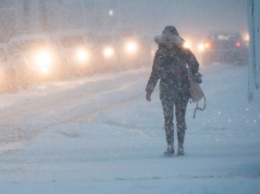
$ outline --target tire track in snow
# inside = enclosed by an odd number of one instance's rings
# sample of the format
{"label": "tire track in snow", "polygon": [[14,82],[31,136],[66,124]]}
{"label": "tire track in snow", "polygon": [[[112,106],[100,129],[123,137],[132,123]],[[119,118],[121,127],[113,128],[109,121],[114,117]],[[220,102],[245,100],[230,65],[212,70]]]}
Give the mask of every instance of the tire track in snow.
{"label": "tire track in snow", "polygon": [[[28,141],[36,136],[48,127],[73,122],[87,121],[99,113],[126,105],[144,96],[143,88],[136,89],[144,79],[143,74],[146,72],[141,72],[137,77],[135,73],[130,73],[130,74],[123,72],[122,74],[116,75],[112,78],[92,81],[73,87],[68,90],[61,90],[48,93],[48,90],[46,95],[37,95],[31,97],[28,93],[24,97],[20,94],[23,98],[16,100],[13,105],[2,108],[2,113],[0,113],[0,129],[1,133],[0,142],[0,153],[6,150],[11,150],[22,147],[20,145],[23,141]],[[28,92],[36,93],[36,91],[28,91]],[[130,91],[135,91],[133,95]],[[74,110],[76,109],[80,110],[79,112]],[[71,114],[72,111],[75,114]],[[126,93],[130,95],[125,95]]]}

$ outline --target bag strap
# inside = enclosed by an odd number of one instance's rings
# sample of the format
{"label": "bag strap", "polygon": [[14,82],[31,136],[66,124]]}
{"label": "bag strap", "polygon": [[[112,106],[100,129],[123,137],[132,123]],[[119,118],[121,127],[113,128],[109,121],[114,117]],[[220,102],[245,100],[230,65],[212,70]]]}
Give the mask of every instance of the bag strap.
{"label": "bag strap", "polygon": [[194,110],[193,119],[195,119],[196,113],[197,110],[204,111],[206,107],[206,98],[204,94],[203,93],[204,104],[202,108],[200,107],[199,106],[198,101],[196,104],[196,108]]}
{"label": "bag strap", "polygon": [[[199,101],[196,102],[196,106],[194,110],[193,117],[194,120],[196,115],[197,110],[204,111],[206,108],[206,98],[203,91],[201,89],[202,93],[204,102],[204,104],[202,108],[200,107],[199,106]],[[188,66],[187,70],[188,69],[189,79],[190,83],[193,79],[194,82],[194,78],[193,75],[189,66]]]}

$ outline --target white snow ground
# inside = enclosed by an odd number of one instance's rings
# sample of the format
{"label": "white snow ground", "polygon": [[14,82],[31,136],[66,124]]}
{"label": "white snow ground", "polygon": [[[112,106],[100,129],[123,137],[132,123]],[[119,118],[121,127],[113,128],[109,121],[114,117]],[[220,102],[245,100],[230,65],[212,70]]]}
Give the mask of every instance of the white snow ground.
{"label": "white snow ground", "polygon": [[165,158],[162,154],[166,147],[161,106],[158,96],[158,86],[152,97],[152,102],[148,103],[144,98],[144,89],[150,73],[150,68],[87,78],[58,83],[35,86],[26,91],[21,91],[16,94],[0,95],[0,193],[6,194],[35,193],[39,194],[118,193],[170,194],[181,193],[203,193],[207,194],[214,193],[255,194],[260,192],[260,91],[256,91],[254,102],[248,103],[247,99],[247,66],[238,67],[225,64],[215,64],[201,69],[204,81],[202,85],[207,98],[207,108],[205,112],[197,112],[196,119],[191,119],[195,104],[189,104],[187,118],[188,129],[186,133],[185,146],[186,155],[182,157]]}

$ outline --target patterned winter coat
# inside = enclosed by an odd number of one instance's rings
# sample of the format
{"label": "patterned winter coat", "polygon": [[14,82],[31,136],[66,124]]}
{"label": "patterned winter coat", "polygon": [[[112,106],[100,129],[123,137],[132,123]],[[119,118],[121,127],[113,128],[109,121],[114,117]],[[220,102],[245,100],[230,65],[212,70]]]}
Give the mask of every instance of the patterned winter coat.
{"label": "patterned winter coat", "polygon": [[159,79],[160,79],[160,100],[175,99],[185,96],[190,97],[188,76],[187,65],[191,70],[193,74],[197,73],[199,69],[199,64],[196,59],[192,52],[188,49],[183,47],[184,40],[177,35],[173,34],[163,34],[160,36],[155,37],[155,41],[158,45],[158,49],[155,55],[151,74],[146,88],[146,92],[152,93]]}

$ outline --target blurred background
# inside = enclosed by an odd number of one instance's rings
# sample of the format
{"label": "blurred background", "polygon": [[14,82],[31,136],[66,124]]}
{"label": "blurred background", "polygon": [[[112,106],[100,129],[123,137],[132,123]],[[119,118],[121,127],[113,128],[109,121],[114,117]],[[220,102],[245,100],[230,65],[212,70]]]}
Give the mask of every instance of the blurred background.
{"label": "blurred background", "polygon": [[31,85],[48,81],[61,80],[107,72],[116,72],[129,69],[151,66],[157,47],[153,40],[156,35],[160,35],[164,27],[168,25],[174,25],[185,42],[183,46],[192,50],[202,66],[218,62],[230,63],[240,65],[248,64],[248,47],[249,43],[248,22],[248,0],[242,0],[133,0],[4,0],[0,0],[0,90],[15,92],[21,88],[25,89]]}
{"label": "blurred background", "polygon": [[190,33],[201,34],[214,30],[231,30],[238,31],[244,34],[247,32],[247,0],[187,0],[183,1],[177,0],[133,0],[129,1],[125,0],[35,0],[0,0],[0,27],[1,25],[0,37],[2,42],[8,41],[12,36],[26,33],[45,32],[52,32],[71,29],[85,29],[90,32],[104,34],[113,33],[123,29],[134,29],[134,30],[152,37],[157,34],[160,34],[165,25],[175,25],[180,32],[186,34]]}

